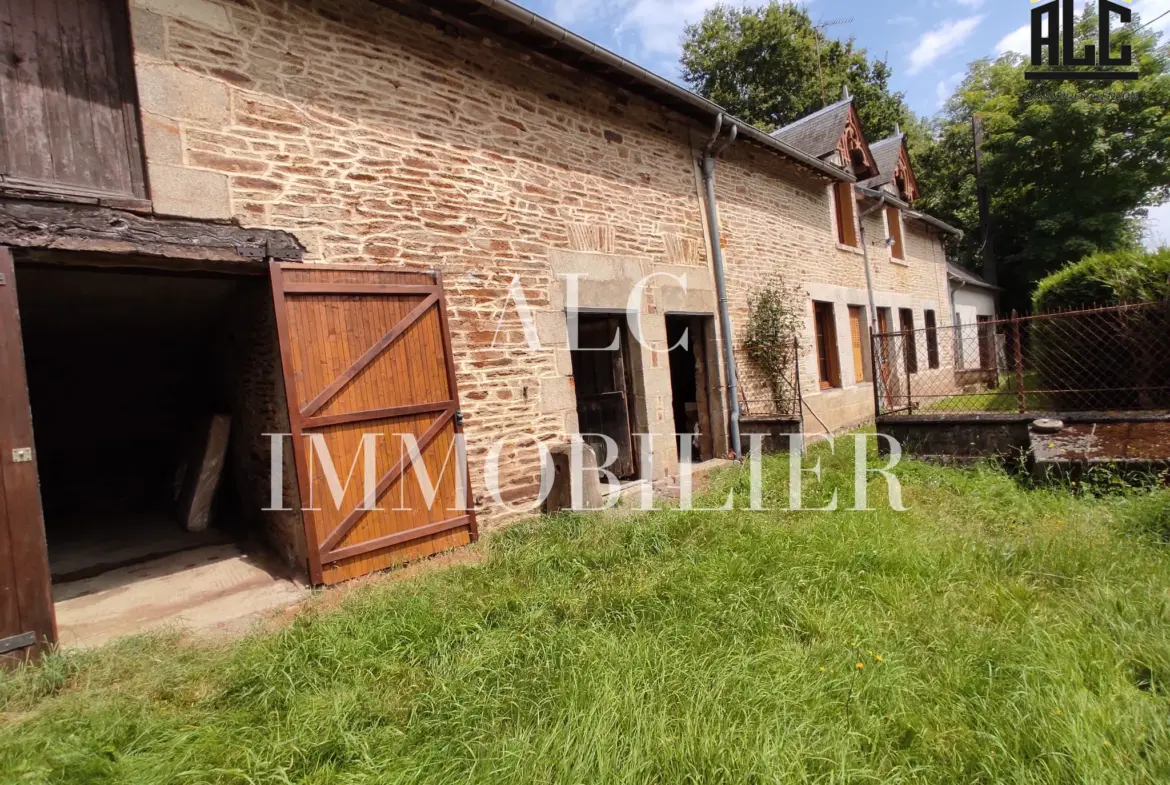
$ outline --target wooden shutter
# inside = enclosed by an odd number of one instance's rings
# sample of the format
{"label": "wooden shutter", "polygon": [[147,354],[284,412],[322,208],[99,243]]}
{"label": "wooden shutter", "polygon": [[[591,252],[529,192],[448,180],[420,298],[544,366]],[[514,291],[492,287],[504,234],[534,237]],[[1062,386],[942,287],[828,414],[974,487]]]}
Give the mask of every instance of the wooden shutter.
{"label": "wooden shutter", "polygon": [[13,660],[36,655],[42,646],[57,641],[46,540],[33,439],[31,412],[24,363],[14,266],[8,249],[0,248],[0,660]]}
{"label": "wooden shutter", "polygon": [[821,389],[840,387],[839,358],[837,352],[837,339],[833,307],[831,303],[814,302],[814,312],[815,334]]}
{"label": "wooden shutter", "polygon": [[931,369],[938,369],[940,365],[937,328],[936,315],[934,310],[927,309],[924,313],[924,318],[926,329],[928,364]]}
{"label": "wooden shutter", "polygon": [[139,137],[137,103],[125,0],[9,0],[0,3],[0,186],[9,191],[27,191],[82,196],[145,197],[142,156]]}
{"label": "wooden shutter", "polygon": [[849,183],[836,183],[833,188],[833,197],[836,213],[838,239],[841,244],[855,247],[858,243],[855,222],[854,206],[852,189]]}
{"label": "wooden shutter", "polygon": [[891,247],[891,253],[893,258],[901,260],[905,259],[902,229],[900,218],[900,211],[895,207],[887,207],[887,221],[891,238],[893,239],[893,244]]}
{"label": "wooden shutter", "polygon": [[918,372],[916,337],[912,309],[903,308],[899,310],[900,327],[903,334],[906,368],[910,374]]}
{"label": "wooden shutter", "polygon": [[859,306],[849,306],[851,337],[853,352],[855,379],[858,383],[863,382],[865,377],[863,343],[863,308]]}
{"label": "wooden shutter", "polygon": [[[272,276],[281,349],[312,578],[315,583],[335,583],[466,544],[478,537],[468,484],[467,509],[456,509],[457,483],[468,483],[466,466],[459,468],[454,445],[462,427],[445,301],[440,274],[325,265],[272,264]],[[343,482],[368,433],[376,445],[377,509],[364,511],[361,460],[338,510],[317,457],[310,448],[310,436],[322,437]],[[413,433],[437,494],[433,506],[427,506],[400,435]]]}

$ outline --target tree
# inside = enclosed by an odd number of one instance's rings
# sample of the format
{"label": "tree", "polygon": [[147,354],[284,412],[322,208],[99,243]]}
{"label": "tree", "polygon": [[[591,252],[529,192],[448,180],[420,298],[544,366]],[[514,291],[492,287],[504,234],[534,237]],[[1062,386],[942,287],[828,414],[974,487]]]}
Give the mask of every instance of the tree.
{"label": "tree", "polygon": [[[728,109],[734,115],[770,132],[839,99],[844,85],[849,87],[868,137],[874,141],[892,134],[896,122],[905,126],[914,122],[901,93],[892,93],[889,88],[890,68],[885,62],[868,60],[866,50],[855,48],[853,40],[841,41],[827,38],[815,26],[806,11],[791,3],[774,0],[758,8],[735,8],[720,5],[706,12],[702,20],[686,28],[681,59],[683,79],[691,89]],[[823,80],[825,102],[821,101]]]}
{"label": "tree", "polygon": [[[1133,24],[1113,32],[1114,55],[1121,44],[1131,45],[1140,78],[1135,81],[1029,81],[1023,75],[1029,67],[1023,57],[1009,52],[994,61],[982,60],[971,63],[966,77],[935,122],[933,142],[919,150],[916,171],[923,194],[919,207],[966,230],[958,254],[978,270],[980,234],[973,167],[972,116],[980,114],[985,130],[985,174],[990,193],[993,241],[1006,308],[1027,309],[1035,283],[1059,268],[1098,251],[1112,251],[1137,246],[1139,221],[1145,209],[1170,197],[1170,77],[1167,73],[1167,51],[1155,32],[1142,29],[1135,13]],[[1078,49],[1097,40],[1097,10],[1091,5],[1076,22]]]}

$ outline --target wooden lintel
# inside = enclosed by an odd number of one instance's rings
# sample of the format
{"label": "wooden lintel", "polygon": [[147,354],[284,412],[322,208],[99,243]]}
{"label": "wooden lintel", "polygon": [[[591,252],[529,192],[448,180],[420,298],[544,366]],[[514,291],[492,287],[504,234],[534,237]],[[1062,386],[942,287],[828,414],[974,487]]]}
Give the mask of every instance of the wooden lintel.
{"label": "wooden lintel", "polygon": [[153,256],[174,259],[235,261],[253,261],[269,259],[280,261],[302,261],[305,249],[292,234],[281,230],[245,228],[232,224],[154,217],[98,205],[76,204],[0,199],[0,246],[91,252],[108,254]]}

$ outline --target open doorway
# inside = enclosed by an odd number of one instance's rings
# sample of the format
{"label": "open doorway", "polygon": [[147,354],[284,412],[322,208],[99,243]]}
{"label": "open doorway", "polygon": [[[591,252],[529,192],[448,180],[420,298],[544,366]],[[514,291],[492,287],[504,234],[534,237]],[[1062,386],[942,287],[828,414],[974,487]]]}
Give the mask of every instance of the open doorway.
{"label": "open doorway", "polygon": [[[79,266],[18,260],[15,273],[53,593],[64,644],[71,624],[78,639],[95,632],[89,621],[109,612],[94,596],[120,592],[122,616],[103,620],[115,634],[135,631],[135,625],[182,602],[196,603],[229,591],[231,581],[292,574],[304,555],[298,512],[265,513],[271,497],[268,433],[288,432],[270,290],[266,277]],[[156,598],[170,606],[149,607],[155,598],[121,591],[125,586],[193,570],[197,584],[168,583],[166,590],[182,595]],[[85,601],[85,611],[70,616],[62,604]],[[206,570],[223,561],[223,574]],[[234,563],[246,556],[247,568]]]}
{"label": "open doorway", "polygon": [[606,459],[607,447],[604,437],[611,438],[616,445],[617,456],[609,469],[621,480],[637,479],[639,464],[634,442],[632,424],[636,422],[631,367],[631,349],[628,331],[624,315],[577,314],[577,346],[571,353],[576,395],[579,430],[585,442],[592,446],[601,465]]}
{"label": "open doorway", "polygon": [[680,439],[676,445],[680,460],[686,458],[693,462],[707,461],[716,457],[711,400],[711,385],[714,378],[709,360],[714,324],[711,316],[669,314],[665,316],[668,346],[672,347],[669,353],[673,413],[676,433],[689,435],[688,439]]}

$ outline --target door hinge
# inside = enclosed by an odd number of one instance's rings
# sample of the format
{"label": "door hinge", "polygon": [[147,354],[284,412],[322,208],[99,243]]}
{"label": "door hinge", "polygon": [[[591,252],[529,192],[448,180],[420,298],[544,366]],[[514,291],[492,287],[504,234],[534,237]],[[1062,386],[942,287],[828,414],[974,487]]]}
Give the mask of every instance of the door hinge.
{"label": "door hinge", "polygon": [[6,653],[35,645],[37,641],[37,637],[35,632],[28,632],[0,639],[0,654]]}
{"label": "door hinge", "polygon": [[6,277],[4,273],[0,273],[0,286],[3,286],[7,284]]}
{"label": "door hinge", "polygon": [[464,423],[464,415],[461,410],[457,410],[455,416],[455,422],[457,426],[462,426]]}
{"label": "door hinge", "polygon": [[33,450],[31,447],[12,449],[12,459],[14,463],[28,463],[33,461]]}

